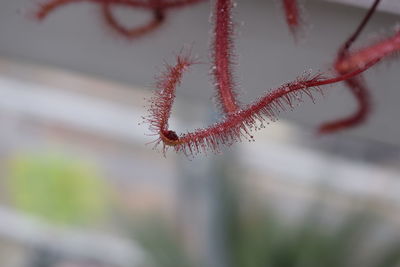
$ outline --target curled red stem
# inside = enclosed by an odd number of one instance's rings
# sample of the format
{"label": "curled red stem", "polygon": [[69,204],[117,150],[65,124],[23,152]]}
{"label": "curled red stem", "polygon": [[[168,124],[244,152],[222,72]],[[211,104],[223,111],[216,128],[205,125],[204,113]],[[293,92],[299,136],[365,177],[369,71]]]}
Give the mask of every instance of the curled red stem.
{"label": "curled red stem", "polygon": [[112,12],[112,7],[110,2],[104,2],[102,6],[102,10],[104,18],[108,25],[117,32],[126,38],[131,39],[137,38],[142,36],[154,30],[160,26],[164,22],[165,18],[164,9],[152,9],[153,16],[151,20],[143,25],[132,28],[128,28],[120,24],[118,20],[117,21]]}
{"label": "curled red stem", "polygon": [[39,9],[36,13],[36,17],[40,20],[42,20],[46,17],[52,12],[56,9],[65,5],[74,3],[83,2],[90,2],[99,4],[110,3],[123,5],[140,8],[149,9],[166,9],[183,7],[189,5],[197,3],[207,1],[205,0],[187,0],[153,1],[131,0],[52,0],[45,3],[41,4]]}
{"label": "curled red stem", "polygon": [[[354,127],[364,123],[369,116],[371,109],[370,93],[368,88],[362,80],[362,77],[354,77],[344,82],[357,101],[358,107],[354,113],[346,117],[330,122],[322,124],[318,130],[319,133],[324,134],[332,133]],[[349,51],[351,47],[367,24],[375,12],[380,0],[375,0],[364,17],[354,32],[346,41],[339,50],[335,64],[335,69],[339,74],[343,74],[361,67],[372,60],[379,60],[384,56],[380,53],[377,57],[375,53],[369,53],[372,51],[366,51],[355,53],[351,55]],[[360,55],[362,60],[358,62],[354,62]]]}
{"label": "curled red stem", "polygon": [[357,111],[347,117],[330,122],[324,124],[320,126],[318,131],[320,134],[324,134],[336,132],[341,130],[350,128],[360,124],[364,122],[367,118],[370,113],[371,108],[369,91],[364,83],[360,77],[354,77],[344,81],[356,99],[357,99],[358,107]]}
{"label": "curled red stem", "polygon": [[[371,61],[377,62],[399,51],[400,51],[400,31],[395,34],[395,35],[367,47],[351,53],[349,53],[336,61],[335,68],[338,73],[345,73],[362,68]],[[319,133],[331,133],[359,125],[367,119],[371,110],[371,102],[368,88],[363,81],[361,77],[355,77],[348,80],[344,81],[356,99],[358,104],[358,108],[354,113],[347,117],[323,124],[319,128]]]}
{"label": "curled red stem", "polygon": [[166,65],[166,69],[164,73],[158,77],[156,86],[158,90],[156,91],[154,96],[150,100],[149,112],[150,116],[146,118],[146,122],[150,125],[150,130],[160,137],[156,140],[156,145],[163,141],[164,147],[164,153],[166,145],[173,146],[178,139],[178,137],[175,132],[168,129],[168,123],[175,97],[175,92],[176,88],[181,82],[182,77],[185,70],[196,62],[187,54],[182,53],[177,57],[177,61],[174,66]]}
{"label": "curled red stem", "polygon": [[[221,146],[228,146],[244,139],[252,139],[250,132],[261,127],[267,119],[275,120],[277,115],[281,110],[285,110],[286,106],[294,109],[294,103],[302,99],[302,97],[307,96],[314,100],[313,94],[315,90],[320,91],[320,86],[326,85],[343,81],[354,77],[367,69],[377,62],[371,62],[365,66],[354,71],[337,77],[329,78],[325,78],[321,75],[317,75],[313,77],[302,77],[290,83],[285,84],[278,88],[271,91],[251,105],[239,110],[224,117],[221,121],[203,129],[199,129],[179,135],[168,128],[168,123],[175,95],[176,86],[180,84],[181,79],[184,72],[193,62],[189,57],[184,57],[178,56],[177,63],[173,66],[168,66],[166,71],[158,83],[158,89],[154,97],[150,100],[151,104],[149,110],[150,116],[146,118],[146,122],[150,124],[150,129],[154,134],[159,136],[156,141],[156,146],[162,143],[164,155],[170,146],[177,152],[182,152],[187,155],[191,155],[207,151],[218,152],[220,151]],[[261,126],[256,125],[261,122]]]}
{"label": "curled red stem", "polygon": [[[232,6],[231,0],[217,0],[215,15],[216,25],[215,34],[215,49],[217,70],[214,74],[217,80],[222,81],[225,87],[219,85],[218,90],[224,92],[220,94],[222,105],[227,114],[222,120],[208,127],[181,134],[169,129],[168,122],[175,97],[175,91],[181,80],[185,70],[193,63],[189,56],[178,56],[175,66],[169,66],[159,80],[155,96],[150,100],[151,104],[149,108],[150,116],[146,118],[146,122],[150,124],[150,130],[159,137],[155,140],[156,146],[161,144],[164,155],[169,147],[173,148],[177,152],[183,152],[186,156],[208,151],[219,152],[222,146],[228,146],[243,139],[252,140],[251,131],[263,127],[263,123],[268,120],[275,120],[278,113],[287,107],[294,108],[295,102],[300,101],[306,95],[314,101],[313,92],[321,92],[320,86],[327,85],[352,79],[378,62],[380,58],[373,59],[366,61],[364,65],[344,73],[339,73],[337,77],[325,78],[320,74],[313,77],[301,77],[267,93],[252,104],[242,108],[236,106],[230,110],[224,100],[228,98],[225,93],[230,93],[233,89],[228,85],[232,84],[230,66],[230,55],[232,26],[230,10]],[[228,99],[234,100],[234,96]]]}

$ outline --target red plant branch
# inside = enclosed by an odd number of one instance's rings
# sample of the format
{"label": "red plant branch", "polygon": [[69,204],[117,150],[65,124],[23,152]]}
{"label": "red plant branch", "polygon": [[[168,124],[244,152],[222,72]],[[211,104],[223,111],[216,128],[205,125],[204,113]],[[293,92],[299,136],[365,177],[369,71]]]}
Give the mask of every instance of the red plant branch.
{"label": "red plant branch", "polygon": [[232,53],[233,47],[232,36],[234,33],[234,27],[231,19],[232,15],[231,12],[233,5],[232,1],[217,1],[215,9],[215,27],[214,32],[215,36],[214,45],[214,63],[213,72],[216,84],[218,101],[223,112],[227,114],[233,113],[239,109],[236,97],[235,85],[232,73]]}
{"label": "red plant branch", "polygon": [[335,68],[341,72],[347,72],[362,67],[366,64],[371,61],[380,60],[393,54],[400,50],[400,29],[394,35],[390,37],[375,43],[369,46],[351,53],[336,62]]}
{"label": "red plant branch", "polygon": [[90,2],[100,4],[102,4],[106,2],[140,8],[151,9],[166,9],[183,7],[189,5],[197,3],[207,1],[205,0],[185,0],[163,1],[153,1],[131,0],[52,0],[44,4],[40,4],[40,8],[36,15],[39,20],[43,19],[56,9],[65,5],[73,3],[84,2]]}
{"label": "red plant branch", "polygon": [[147,23],[141,26],[139,26],[129,29],[119,23],[115,18],[112,12],[112,5],[109,1],[102,4],[102,10],[104,18],[108,25],[112,27],[115,31],[119,33],[126,38],[131,39],[137,38],[146,34],[156,29],[163,23],[165,19],[165,15],[163,9],[154,8],[152,12],[153,12],[153,18]]}
{"label": "red plant branch", "polygon": [[[350,53],[337,61],[334,68],[340,73],[344,73],[362,68],[371,61],[379,61],[399,51],[400,51],[400,31],[399,31],[390,37],[360,50]],[[322,125],[319,129],[319,132],[324,133],[330,133],[347,128],[356,126],[363,122],[368,117],[370,110],[370,103],[368,90],[362,81],[362,77],[356,77],[345,81],[356,98],[359,104],[359,107],[357,111],[349,117]]]}
{"label": "red plant branch", "polygon": [[[348,87],[356,99],[358,104],[357,110],[352,114],[344,118],[322,124],[317,131],[323,134],[332,133],[357,126],[363,123],[369,116],[371,109],[370,97],[369,90],[360,74],[360,77],[355,77],[345,81],[344,82]],[[335,69],[339,74],[343,74],[347,72],[355,69],[361,66],[354,66],[354,68],[342,66],[348,60],[344,60],[349,56],[349,50],[351,46],[356,40],[375,12],[380,0],[375,0],[353,34],[348,38],[344,44],[339,50],[335,65]],[[365,62],[369,62],[367,58]]]}
{"label": "red plant branch", "polygon": [[175,89],[180,84],[184,71],[196,62],[190,58],[189,54],[185,56],[182,52],[177,58],[177,62],[175,66],[166,65],[166,70],[164,74],[159,76],[156,86],[158,89],[155,93],[154,97],[150,99],[150,105],[149,110],[152,115],[145,121],[150,124],[150,130],[159,135],[159,139],[158,144],[161,140],[167,145],[174,145],[174,142],[179,139],[175,132],[168,129],[168,122],[175,97]]}
{"label": "red plant branch", "polygon": [[[183,152],[186,156],[208,151],[218,152],[222,146],[228,146],[235,142],[245,139],[252,140],[251,131],[259,129],[267,119],[274,121],[279,112],[288,106],[293,109],[295,101],[301,101],[303,97],[307,96],[314,100],[313,93],[316,90],[321,92],[320,86],[331,84],[348,80],[355,94],[364,107],[369,107],[369,103],[363,103],[367,98],[363,95],[364,91],[361,81],[357,76],[391,53],[398,50],[397,43],[400,37],[396,36],[383,41],[366,49],[376,53],[366,53],[364,49],[351,54],[347,53],[337,61],[338,77],[324,78],[322,74],[311,77],[301,77],[267,93],[252,104],[241,109],[236,104],[232,78],[231,57],[233,25],[231,19],[232,0],[217,0],[215,6],[215,25],[214,56],[215,68],[214,75],[217,82],[217,88],[222,108],[226,115],[221,121],[203,129],[199,129],[179,135],[174,131],[168,128],[168,123],[175,96],[175,89],[179,84],[185,69],[190,66],[193,62],[188,55],[184,56],[178,56],[176,66],[168,66],[157,87],[156,95],[150,100],[151,104],[149,108],[150,116],[146,118],[152,132],[159,137],[155,140],[156,146],[162,143],[162,149],[165,155],[168,148],[172,147],[177,152]],[[354,120],[358,121],[368,111],[363,110],[334,129],[325,129],[329,131],[352,124]],[[347,49],[360,33],[356,33],[353,41],[346,42]],[[350,66],[343,70],[341,65]],[[360,56],[363,60],[359,60]]]}
{"label": "red plant branch", "polygon": [[[300,101],[306,96],[313,100],[315,91],[322,93],[321,86],[327,85],[339,82],[345,82],[358,101],[359,108],[355,113],[346,118],[322,125],[319,130],[322,133],[328,133],[355,126],[363,122],[367,118],[370,108],[370,103],[368,91],[360,75],[366,70],[384,58],[400,50],[400,31],[391,37],[354,52],[349,51],[375,11],[380,0],[375,0],[361,23],[340,49],[334,65],[337,77],[327,78],[320,74],[312,76],[304,76],[268,92],[252,104],[242,107],[237,100],[236,86],[233,73],[233,54],[234,46],[233,42],[234,28],[232,21],[233,0],[215,0],[214,13],[213,72],[219,104],[224,116],[220,121],[208,127],[181,134],[170,129],[168,124],[175,97],[175,89],[180,85],[183,74],[192,65],[197,63],[190,57],[190,53],[178,55],[176,64],[172,66],[167,65],[164,73],[159,77],[155,94],[150,100],[149,116],[144,119],[150,125],[150,129],[158,138],[154,141],[156,147],[161,143],[164,154],[170,148],[188,155],[209,151],[218,152],[222,146],[228,146],[235,142],[245,139],[252,140],[251,131],[263,128],[263,124],[268,120],[274,121],[280,111],[284,110],[289,106],[292,110],[296,102]],[[71,3],[84,1],[102,4],[104,17],[109,25],[121,34],[129,38],[137,37],[155,29],[165,20],[165,10],[201,2],[206,0],[150,0],[146,1],[134,0],[53,0],[43,5],[37,13],[37,19],[42,19],[58,7]],[[124,5],[131,7],[150,9],[153,13],[153,19],[147,24],[131,29],[122,26],[115,18],[112,13],[112,5]],[[295,38],[302,21],[297,0],[282,0],[286,16],[286,22]]]}
{"label": "red plant branch", "polygon": [[[167,1],[161,0],[150,0],[146,1],[136,0],[52,0],[41,5],[35,15],[38,20],[43,20],[52,12],[58,8],[68,4],[82,2],[90,2],[103,5],[102,6],[103,15],[109,26],[125,37],[130,39],[141,36],[159,27],[165,21],[165,16],[164,12],[166,9],[183,7],[189,5],[205,1],[207,0],[171,0]],[[153,19],[146,24],[130,29],[123,26],[115,19],[111,11],[111,5],[124,5],[131,8],[136,8],[149,9],[153,11]]]}
{"label": "red plant branch", "polygon": [[298,32],[301,26],[302,21],[301,20],[300,8],[297,0],[282,0],[282,2],[285,14],[286,22],[289,28],[289,29],[296,40],[298,37]]}
{"label": "red plant branch", "polygon": [[364,83],[361,77],[354,77],[344,81],[349,88],[352,93],[357,100],[358,104],[358,108],[356,112],[351,115],[341,119],[335,121],[322,124],[318,129],[318,133],[325,134],[331,133],[357,126],[358,125],[365,121],[370,112],[370,99],[369,92]]}
{"label": "red plant branch", "polygon": [[[330,78],[325,78],[321,75],[316,75],[313,77],[302,77],[290,83],[285,84],[278,88],[273,90],[252,104],[227,116],[221,121],[213,125],[203,129],[198,129],[194,131],[179,135],[168,128],[168,122],[175,97],[175,89],[180,83],[184,70],[188,68],[194,61],[188,56],[178,56],[177,63],[173,66],[167,66],[167,69],[158,81],[156,95],[150,99],[149,115],[144,121],[150,124],[150,130],[159,137],[155,141],[157,147],[161,142],[164,155],[169,147],[173,147],[176,152],[182,152],[186,155],[193,155],[199,153],[208,151],[219,152],[222,146],[228,146],[243,139],[252,139],[251,131],[260,128],[264,128],[262,123],[269,119],[274,121],[278,113],[288,105],[292,109],[295,101],[300,101],[302,97],[307,96],[314,100],[313,93],[315,90],[320,91],[319,86],[337,83],[355,76],[361,73],[376,63],[377,61],[370,62],[362,68],[338,77]],[[257,123],[261,123],[261,127],[257,127]]]}
{"label": "red plant branch", "polygon": [[371,6],[361,22],[360,23],[353,34],[349,37],[339,51],[338,55],[338,59],[343,58],[347,55],[349,50],[351,46],[356,40],[361,33],[362,31],[370,20],[372,16],[375,12],[381,0],[374,0],[373,4]]}

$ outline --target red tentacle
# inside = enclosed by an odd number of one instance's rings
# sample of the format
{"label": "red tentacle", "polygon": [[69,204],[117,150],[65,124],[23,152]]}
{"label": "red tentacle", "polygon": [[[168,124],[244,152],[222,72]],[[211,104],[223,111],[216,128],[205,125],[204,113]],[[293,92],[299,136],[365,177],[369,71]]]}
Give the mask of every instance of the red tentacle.
{"label": "red tentacle", "polygon": [[40,7],[36,13],[37,19],[42,20],[46,17],[52,12],[61,7],[69,4],[81,2],[89,2],[99,4],[110,3],[123,5],[140,8],[149,9],[163,9],[178,8],[193,4],[208,1],[206,0],[187,0],[153,1],[131,0],[52,0],[45,3],[40,4]]}
{"label": "red tentacle", "polygon": [[317,133],[324,134],[331,133],[350,128],[362,124],[368,117],[371,111],[371,103],[369,91],[365,84],[361,79],[361,77],[354,77],[343,82],[349,87],[349,88],[352,93],[357,100],[358,106],[357,110],[351,115],[341,119],[336,120],[332,122],[325,123],[320,126]]}
{"label": "red tentacle", "polygon": [[231,20],[231,11],[234,3],[230,0],[216,1],[215,12],[215,27],[214,32],[215,36],[214,45],[214,56],[213,54],[214,62],[213,72],[216,85],[217,97],[222,111],[227,114],[237,111],[239,107],[237,99],[237,94],[235,90],[235,83],[233,77],[232,61],[233,47],[232,36],[234,32],[233,24]]}
{"label": "red tentacle", "polygon": [[161,141],[163,144],[163,150],[165,155],[166,146],[173,146],[178,139],[177,133],[168,129],[168,121],[170,117],[173,104],[174,103],[176,87],[180,85],[184,71],[188,69],[192,65],[196,63],[194,59],[191,58],[189,53],[186,54],[182,52],[177,58],[177,62],[174,66],[166,65],[166,70],[163,74],[159,76],[156,86],[158,90],[156,91],[154,96],[149,101],[150,104],[148,110],[150,114],[149,116],[145,118],[145,122],[149,124],[150,130],[160,137],[156,141],[156,147]]}
{"label": "red tentacle", "polygon": [[340,59],[345,57],[353,43],[354,43],[365,27],[370,20],[372,16],[375,12],[381,0],[374,0],[373,4],[371,6],[366,14],[352,35],[348,38],[344,44],[340,49],[338,53],[338,58]]}
{"label": "red tentacle", "polygon": [[302,24],[301,14],[299,4],[297,0],[282,0],[282,2],[285,14],[286,22],[288,26],[290,31],[295,39],[297,40],[300,28],[301,28]]}
{"label": "red tentacle", "polygon": [[[178,56],[175,66],[169,66],[158,84],[156,94],[151,100],[149,111],[150,115],[146,120],[150,125],[150,130],[160,137],[156,141],[156,146],[162,143],[164,154],[170,146],[177,152],[183,152],[186,156],[208,151],[219,152],[221,146],[227,146],[244,139],[252,139],[251,131],[260,128],[259,123],[263,124],[267,120],[275,120],[279,112],[283,110],[288,106],[293,109],[296,102],[307,96],[314,100],[313,92],[321,92],[320,86],[326,85],[352,79],[379,61],[379,59],[373,59],[365,63],[365,65],[344,73],[336,77],[328,79],[320,75],[299,78],[293,82],[284,85],[267,93],[252,104],[242,109],[236,107],[234,111],[228,111],[226,115],[221,121],[203,129],[199,129],[179,135],[167,127],[175,95],[175,91],[181,80],[183,73],[192,62],[188,57]],[[228,87],[231,81],[230,62],[230,36],[232,29],[230,10],[232,1],[228,0],[217,0],[215,8],[215,19],[218,26],[215,32],[215,46],[216,60],[219,65],[215,74],[216,78],[223,82],[228,89],[223,93],[231,92],[232,87]],[[222,102],[226,99],[226,95],[221,95]],[[224,86],[217,89],[226,89]]]}
{"label": "red tentacle", "polygon": [[150,106],[149,108],[150,116],[146,118],[146,122],[150,124],[150,130],[160,137],[156,141],[156,146],[162,143],[164,155],[170,146],[177,152],[182,152],[187,155],[191,155],[207,151],[218,152],[222,146],[227,146],[245,139],[252,139],[251,131],[259,128],[256,124],[262,123],[268,120],[274,121],[280,111],[285,110],[287,106],[293,110],[295,102],[300,101],[305,95],[314,101],[313,92],[321,92],[319,87],[325,85],[340,82],[354,77],[367,69],[377,62],[371,62],[362,68],[346,74],[336,77],[327,79],[321,75],[317,75],[313,77],[303,77],[299,78],[293,82],[285,84],[280,87],[269,92],[263,97],[257,100],[254,104],[230,114],[221,121],[203,129],[196,129],[192,132],[178,135],[173,131],[168,128],[168,122],[175,97],[175,91],[181,80],[183,74],[187,67],[191,65],[193,61],[186,57],[178,56],[177,63],[173,66],[167,66],[166,72],[162,75],[154,97],[150,101]]}
{"label": "red tentacle", "polygon": [[[346,117],[330,122],[322,124],[317,131],[321,134],[327,134],[355,127],[365,122],[369,116],[371,109],[370,93],[368,88],[363,81],[361,74],[360,77],[356,77],[345,81],[345,83],[357,101],[357,110],[352,114]],[[343,74],[361,67],[371,61],[379,61],[384,55],[380,54],[382,57],[373,57],[374,53],[360,53],[366,56],[360,61],[356,63],[354,59],[359,58],[356,53],[350,54],[349,49],[356,40],[371,18],[381,0],[375,0],[353,34],[348,38],[344,44],[339,50],[337,58],[334,66],[336,71],[340,74]]]}
{"label": "red tentacle", "polygon": [[102,12],[106,22],[113,29],[119,33],[123,36],[129,39],[132,39],[140,37],[160,27],[165,20],[165,15],[163,9],[154,9],[152,12],[154,17],[148,22],[143,25],[132,28],[128,28],[122,25],[117,21],[112,12],[112,7],[110,2],[105,2],[102,6]]}
{"label": "red tentacle", "polygon": [[[342,58],[338,59],[335,65],[337,72],[341,74],[353,71],[362,68],[370,62],[372,61],[379,62],[384,58],[388,57],[397,52],[400,51],[400,31],[393,36],[362,49],[348,54]],[[369,90],[362,80],[362,77],[357,77],[345,81],[351,92],[355,97],[359,106],[356,111],[348,117],[326,123],[320,126],[318,132],[324,134],[331,133],[357,126],[366,121],[371,111],[371,103]]]}
{"label": "red tentacle", "polygon": [[335,69],[339,72],[347,72],[362,67],[367,63],[371,61],[378,60],[388,57],[394,54],[400,50],[400,31],[397,31],[394,35],[373,44],[364,48],[358,50],[347,54],[341,58],[339,58],[335,64]]}

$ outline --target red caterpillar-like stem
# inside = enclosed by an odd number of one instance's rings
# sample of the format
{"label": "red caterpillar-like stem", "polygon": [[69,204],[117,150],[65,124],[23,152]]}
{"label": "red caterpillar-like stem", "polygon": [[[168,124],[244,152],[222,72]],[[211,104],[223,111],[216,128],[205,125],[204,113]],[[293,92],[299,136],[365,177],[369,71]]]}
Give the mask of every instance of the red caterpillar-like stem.
{"label": "red caterpillar-like stem", "polygon": [[340,82],[351,78],[361,73],[377,62],[371,62],[365,66],[352,72],[334,78],[326,79],[321,75],[317,75],[313,77],[302,77],[293,82],[285,84],[278,88],[271,91],[251,105],[228,115],[221,121],[203,129],[197,129],[194,131],[179,135],[168,128],[168,123],[175,95],[176,88],[180,83],[183,73],[194,61],[187,56],[178,56],[177,63],[173,66],[168,66],[166,71],[157,84],[157,90],[154,97],[150,101],[151,103],[149,108],[150,116],[146,118],[146,122],[150,124],[150,130],[160,137],[156,141],[156,146],[162,143],[164,155],[170,146],[177,152],[182,152],[187,155],[191,155],[208,151],[219,152],[222,146],[228,146],[244,139],[252,139],[250,132],[257,128],[257,123],[263,123],[268,119],[275,120],[278,113],[288,105],[290,108],[294,108],[294,102],[302,99],[302,97],[307,96],[314,100],[313,93],[315,90],[320,91],[319,86]]}
{"label": "red caterpillar-like stem", "polygon": [[236,98],[237,94],[234,89],[235,85],[232,72],[232,53],[233,47],[232,36],[234,32],[233,24],[231,20],[231,12],[233,5],[232,1],[228,0],[216,1],[215,12],[215,27],[214,32],[215,36],[214,45],[214,56],[213,54],[214,62],[213,70],[214,78],[216,83],[217,95],[220,107],[225,114],[229,114],[238,110],[239,108]]}
{"label": "red caterpillar-like stem", "polygon": [[196,62],[190,58],[189,54],[185,55],[182,52],[177,58],[177,62],[174,66],[166,65],[166,72],[159,76],[156,86],[158,90],[156,91],[154,96],[150,99],[150,105],[149,110],[150,116],[146,118],[146,122],[150,125],[150,130],[160,137],[156,141],[156,145],[163,141],[164,147],[164,154],[165,152],[166,146],[173,146],[178,141],[178,137],[175,132],[168,129],[168,122],[175,97],[175,92],[176,88],[180,83],[185,70]]}
{"label": "red caterpillar-like stem", "polygon": [[112,28],[123,36],[129,39],[137,38],[146,34],[156,29],[163,23],[165,19],[165,15],[163,9],[153,9],[153,18],[147,23],[141,26],[138,26],[134,28],[129,29],[122,25],[117,21],[112,13],[112,7],[110,2],[105,2],[102,6],[103,15],[108,25],[112,27]]}
{"label": "red caterpillar-like stem", "polygon": [[56,9],[62,6],[73,3],[84,2],[90,2],[99,4],[110,3],[118,4],[123,5],[140,8],[151,9],[162,9],[177,8],[182,7],[193,4],[206,1],[207,0],[185,0],[163,1],[152,1],[130,0],[52,0],[44,4],[40,4],[40,8],[36,14],[37,19],[42,20],[46,17],[52,12]]}

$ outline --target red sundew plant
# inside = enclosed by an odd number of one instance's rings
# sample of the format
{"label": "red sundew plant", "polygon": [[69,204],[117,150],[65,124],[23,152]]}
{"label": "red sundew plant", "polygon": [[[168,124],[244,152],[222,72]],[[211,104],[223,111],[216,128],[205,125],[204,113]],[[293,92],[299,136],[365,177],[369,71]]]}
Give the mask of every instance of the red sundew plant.
{"label": "red sundew plant", "polygon": [[[179,85],[184,71],[194,63],[189,55],[179,55],[176,64],[172,66],[167,66],[166,70],[160,78],[155,95],[150,101],[149,111],[150,115],[144,119],[150,124],[150,130],[159,137],[155,142],[155,146],[161,144],[164,155],[169,147],[173,148],[177,152],[183,152],[186,156],[208,151],[218,152],[222,146],[227,146],[244,139],[254,139],[250,131],[262,128],[267,119],[274,121],[279,112],[287,107],[293,109],[294,102],[300,101],[305,95],[314,100],[313,95],[315,91],[322,92],[321,86],[343,81],[347,81],[350,88],[354,91],[360,103],[362,114],[357,116],[349,122],[342,120],[324,125],[320,128],[320,132],[327,133],[359,124],[367,112],[363,107],[368,107],[369,103],[365,99],[364,93],[356,94],[361,90],[367,91],[361,84],[358,75],[374,65],[384,57],[398,50],[396,44],[396,36],[383,41],[360,51],[351,53],[348,48],[354,42],[374,11],[379,1],[376,1],[352,38],[347,41],[341,51],[336,63],[337,77],[327,78],[323,74],[306,75],[270,91],[250,105],[242,106],[237,101],[235,90],[235,84],[232,77],[232,66],[231,61],[233,45],[232,35],[233,31],[232,14],[233,1],[229,0],[216,0],[214,11],[214,33],[213,52],[214,60],[213,73],[216,84],[217,96],[224,116],[221,121],[203,129],[199,129],[179,135],[168,128],[168,122],[175,97],[175,89]],[[285,5],[287,15],[293,11],[293,5]],[[391,44],[392,49],[388,49],[384,44]],[[373,50],[366,57],[364,51],[370,51]],[[385,46],[386,50],[376,48]],[[298,16],[296,11],[292,16]],[[349,66],[346,70],[343,66]]]}
{"label": "red sundew plant", "polygon": [[[215,82],[217,102],[221,112],[222,117],[220,121],[208,127],[190,132],[179,134],[169,128],[168,124],[175,97],[175,89],[179,86],[184,73],[189,68],[197,62],[189,53],[184,51],[179,54],[174,65],[166,65],[166,69],[158,78],[155,94],[149,101],[148,116],[143,118],[156,138],[153,142],[157,148],[161,144],[164,156],[169,148],[187,155],[192,155],[206,151],[219,152],[221,148],[243,140],[253,140],[252,131],[264,128],[264,124],[275,120],[280,112],[287,109],[294,109],[294,104],[302,100],[305,96],[310,98],[314,103],[314,96],[315,92],[323,93],[322,86],[340,82],[344,82],[357,101],[358,109],[348,117],[325,123],[319,127],[318,132],[322,134],[332,133],[360,125],[368,118],[371,109],[369,91],[361,75],[365,71],[383,59],[399,51],[400,47],[400,31],[389,37],[364,48],[354,51],[350,49],[376,10],[380,0],[374,0],[369,10],[355,31],[344,43],[338,51],[337,56],[332,66],[335,71],[335,76],[330,77],[321,73],[304,75],[275,89],[270,90],[250,104],[244,105],[239,103],[233,74],[234,42],[234,25],[232,17],[233,0],[214,0],[213,17],[214,22],[212,49],[213,62],[212,73]],[[40,21],[57,8],[67,4],[78,2],[92,2],[102,5],[103,16],[109,26],[127,38],[136,38],[157,28],[165,19],[165,13],[168,9],[183,7],[207,0],[62,0],[52,0],[41,6],[36,15]],[[140,8],[149,10],[153,12],[153,19],[146,24],[130,29],[123,26],[114,17],[111,9],[113,5],[122,5],[132,8]],[[296,40],[303,25],[299,3],[295,0],[281,0],[287,23],[290,31]]]}
{"label": "red sundew plant", "polygon": [[[176,0],[172,1],[156,0],[141,1],[139,0],[52,0],[45,3],[41,3],[38,9],[35,13],[35,17],[39,20],[43,20],[51,13],[63,6],[74,3],[85,2],[92,2],[101,5],[102,9],[102,14],[105,21],[110,27],[125,38],[132,39],[140,37],[153,31],[163,24],[165,17],[165,11],[172,8],[179,8],[198,3],[206,1],[207,0]],[[152,11],[152,19],[142,25],[131,28],[128,28],[122,25],[113,15],[112,8],[114,5],[118,5],[133,8],[146,9]]]}
{"label": "red sundew plant", "polygon": [[[157,90],[154,97],[150,99],[149,116],[144,119],[150,126],[150,130],[159,137],[155,140],[155,148],[161,143],[164,156],[168,148],[172,148],[177,152],[181,152],[187,155],[191,155],[208,151],[219,152],[222,146],[227,146],[244,139],[253,140],[251,132],[263,127],[267,119],[274,121],[279,112],[287,107],[293,109],[296,102],[307,96],[314,101],[313,95],[315,91],[322,92],[321,86],[345,81],[359,101],[360,109],[357,114],[345,119],[323,125],[319,128],[321,133],[327,133],[354,126],[364,120],[368,113],[369,105],[366,89],[361,82],[360,74],[390,54],[399,50],[397,43],[397,34],[393,37],[356,52],[349,52],[350,45],[355,41],[375,10],[380,0],[376,0],[364,19],[353,35],[340,50],[335,65],[337,73],[337,77],[327,78],[322,74],[305,75],[276,89],[271,90],[251,104],[243,106],[238,103],[232,73],[233,27],[231,10],[233,6],[233,0],[216,0],[214,10],[214,30],[213,53],[214,58],[213,73],[216,84],[218,102],[221,107],[223,117],[221,121],[203,129],[199,129],[179,135],[168,128],[168,122],[175,97],[175,89],[179,85],[184,71],[194,63],[189,54],[179,55],[175,65],[166,67],[166,71],[160,77]],[[284,1],[284,5],[289,24],[299,20],[298,15],[296,1]]]}

